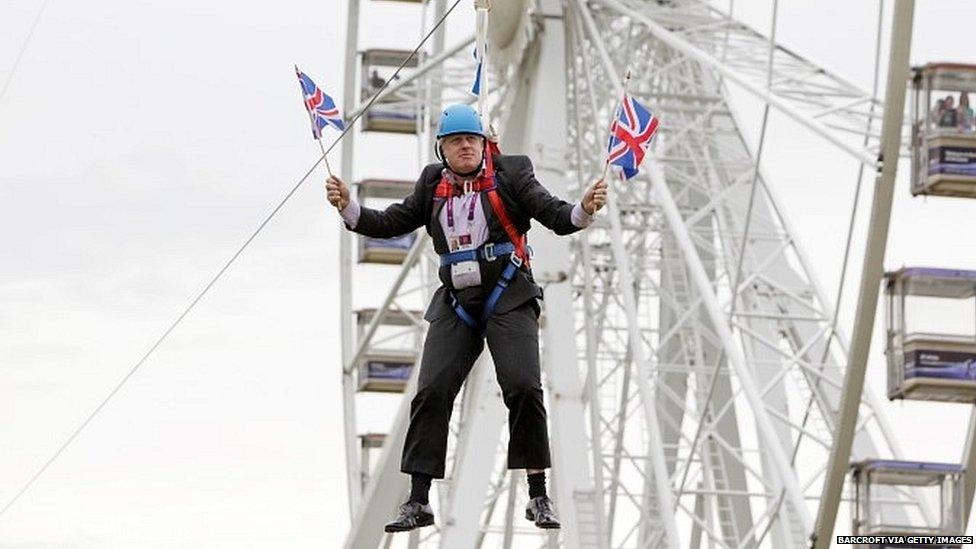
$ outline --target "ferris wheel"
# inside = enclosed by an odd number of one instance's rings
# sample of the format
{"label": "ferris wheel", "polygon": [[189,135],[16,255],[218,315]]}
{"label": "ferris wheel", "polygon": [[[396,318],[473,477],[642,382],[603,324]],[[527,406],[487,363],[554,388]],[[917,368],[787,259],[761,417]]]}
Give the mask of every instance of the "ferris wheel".
{"label": "ferris wheel", "polygon": [[[502,150],[532,156],[539,180],[557,196],[573,196],[604,169],[606,132],[630,71],[629,93],[647,102],[663,124],[642,174],[613,188],[608,212],[572,241],[532,232],[537,278],[545,289],[542,356],[552,435],[554,493],[564,524],[560,534],[541,534],[515,513],[525,501],[519,474],[504,468],[504,408],[485,352],[455,405],[447,477],[435,485],[438,526],[395,538],[381,528],[408,488],[398,466],[425,325],[421,312],[437,283],[436,262],[423,231],[386,241],[342,235],[342,329],[345,441],[351,524],[345,547],[440,547],[745,548],[830,547],[833,531],[879,533],[860,507],[873,502],[884,523],[961,527],[972,500],[972,483],[962,468],[906,463],[880,401],[864,388],[864,371],[878,291],[863,281],[881,277],[891,192],[898,156],[933,150],[923,139],[958,148],[964,136],[927,133],[931,89],[951,89],[949,73],[969,74],[964,66],[933,66],[917,74],[910,132],[902,130],[913,4],[903,0],[877,19],[879,51],[882,25],[892,25],[885,100],[861,88],[776,43],[776,1],[772,2],[771,35],[759,33],[712,3],[688,0],[475,0],[476,18],[454,15],[473,3],[442,0],[383,2],[348,0],[344,112],[363,115],[363,131],[343,141],[343,179],[356,182],[360,202],[380,204],[405,197],[414,183],[353,172],[357,153],[377,156],[370,134],[395,134],[429,159],[433,148],[432,116],[445,104],[476,101],[470,93],[479,29],[489,45],[485,115],[499,135]],[[860,164],[856,185],[878,176],[854,336],[849,339],[836,321],[838,305],[829,298],[761,163],[769,111],[785,115]],[[361,16],[408,8],[433,40],[419,52],[371,47],[359,40]],[[888,295],[898,311],[913,279],[918,295],[965,295],[969,276],[914,270],[891,275]],[[907,384],[906,361],[892,358],[901,375],[891,396],[973,402],[971,385]],[[749,142],[741,128],[748,124],[728,95],[731,86],[757,97],[764,106],[759,143]],[[946,173],[912,188],[965,196],[973,188],[968,176]],[[959,517],[931,504],[926,485],[959,497]],[[914,344],[892,327],[900,354]],[[470,30],[458,41],[446,40],[454,24]],[[842,488],[856,509],[840,505]],[[926,179],[925,168],[914,167],[915,179]],[[856,461],[854,484],[844,477]]]}

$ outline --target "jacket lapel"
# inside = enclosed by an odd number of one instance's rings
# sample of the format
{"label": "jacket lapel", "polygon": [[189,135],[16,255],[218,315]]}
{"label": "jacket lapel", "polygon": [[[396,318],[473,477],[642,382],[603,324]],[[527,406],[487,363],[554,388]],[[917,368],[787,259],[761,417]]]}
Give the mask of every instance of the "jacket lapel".
{"label": "jacket lapel", "polygon": [[489,198],[486,192],[481,192],[479,199],[480,203],[489,231],[489,239],[491,239],[491,230],[493,225],[494,215]]}
{"label": "jacket lapel", "polygon": [[439,215],[446,202],[446,199],[436,199],[432,198],[433,202],[431,217],[429,223],[429,234],[431,234],[435,249],[439,253],[445,253],[448,247],[445,234],[439,220]]}
{"label": "jacket lapel", "polygon": [[[489,240],[493,242],[505,242],[509,240],[503,228],[500,221],[495,214],[489,198],[485,191],[481,195],[482,208],[483,208],[489,231]],[[500,190],[501,182],[496,171],[496,192],[504,204],[504,197]],[[508,204],[505,204],[507,210],[510,211]]]}

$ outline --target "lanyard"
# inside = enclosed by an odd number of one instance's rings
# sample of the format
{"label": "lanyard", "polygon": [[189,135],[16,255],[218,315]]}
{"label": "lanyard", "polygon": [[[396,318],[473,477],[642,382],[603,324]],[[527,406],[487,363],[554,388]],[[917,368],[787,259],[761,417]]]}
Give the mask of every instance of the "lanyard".
{"label": "lanyard", "polygon": [[[454,234],[454,210],[453,205],[455,197],[452,196],[447,198],[447,222],[451,233]],[[469,223],[473,221],[474,217],[475,206],[478,194],[471,197],[471,201],[469,205],[468,214],[467,218]]]}

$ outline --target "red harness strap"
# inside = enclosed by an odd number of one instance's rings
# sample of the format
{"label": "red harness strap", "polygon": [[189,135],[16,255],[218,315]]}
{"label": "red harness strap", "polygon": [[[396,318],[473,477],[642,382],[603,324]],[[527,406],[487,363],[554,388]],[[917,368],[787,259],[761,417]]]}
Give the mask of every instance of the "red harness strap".
{"label": "red harness strap", "polygon": [[[452,197],[456,194],[453,187],[454,187],[453,183],[445,177],[443,176],[435,189],[434,198],[444,199]],[[471,182],[471,191],[478,192],[487,191],[493,186],[490,181],[484,180],[480,177]]]}
{"label": "red harness strap", "polygon": [[497,143],[486,139],[485,162],[484,177],[492,184],[486,191],[493,210],[501,223],[512,244],[516,247],[515,255],[524,263],[527,270],[530,266],[530,258],[526,250],[527,244],[527,238],[525,234],[519,232],[509,216],[502,200],[497,191],[493,160],[493,156],[500,153]]}
{"label": "red harness strap", "polygon": [[[476,192],[483,192],[487,195],[493,211],[502,225],[509,239],[516,248],[515,255],[520,259],[527,269],[530,267],[530,258],[526,251],[527,241],[526,235],[519,232],[509,216],[502,200],[497,191],[493,161],[493,156],[500,153],[497,144],[486,139],[485,162],[485,168],[482,173],[472,184],[472,190]],[[450,199],[454,195],[453,184],[443,176],[434,193],[435,198]]]}

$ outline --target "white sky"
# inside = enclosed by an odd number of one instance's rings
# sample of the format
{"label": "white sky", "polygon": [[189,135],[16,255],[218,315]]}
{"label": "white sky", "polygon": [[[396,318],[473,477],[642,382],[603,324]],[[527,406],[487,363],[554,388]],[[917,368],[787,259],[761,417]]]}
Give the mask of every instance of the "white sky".
{"label": "white sky", "polygon": [[[0,439],[0,505],[4,504],[127,370],[317,157],[291,66],[296,62],[341,102],[344,11],[338,0],[272,3],[129,0],[82,2],[51,1],[0,105]],[[325,208],[320,171],[292,200],[178,330],[26,496],[0,520],[0,548],[339,547],[347,527],[340,416],[336,213]],[[842,153],[776,115],[767,136],[766,167],[831,296],[835,289],[856,169]],[[832,1],[781,4],[778,34],[785,45],[869,89],[876,4]],[[903,177],[897,190],[887,267],[913,264],[976,269],[976,224],[968,200],[911,199]],[[909,458],[957,462],[965,434],[966,406],[913,403],[885,404]],[[971,39],[976,7],[962,0],[918,3],[912,60],[976,61],[976,44]],[[363,45],[406,48],[415,44],[420,29],[406,24],[420,6],[364,1]],[[385,138],[361,147],[357,175],[415,177],[415,145],[403,138]],[[0,78],[6,78],[43,0],[0,0]],[[742,17],[762,30],[768,26],[769,1],[736,1]],[[873,353],[869,378],[880,393],[885,381],[880,347]],[[742,100],[742,113],[758,124],[756,105]],[[402,147],[390,161],[389,146]]]}

